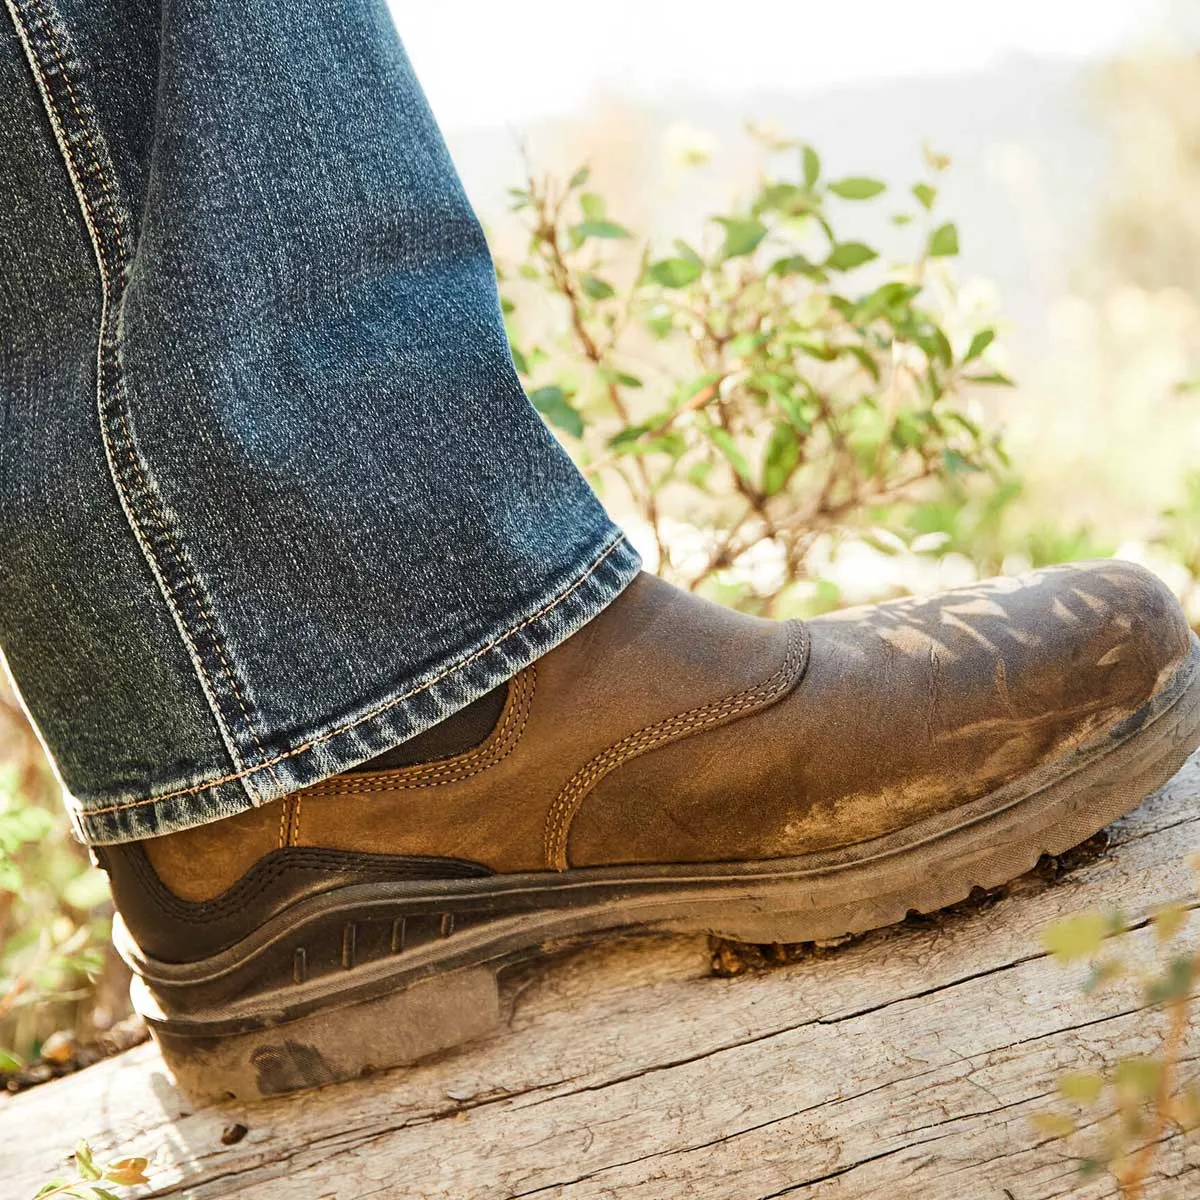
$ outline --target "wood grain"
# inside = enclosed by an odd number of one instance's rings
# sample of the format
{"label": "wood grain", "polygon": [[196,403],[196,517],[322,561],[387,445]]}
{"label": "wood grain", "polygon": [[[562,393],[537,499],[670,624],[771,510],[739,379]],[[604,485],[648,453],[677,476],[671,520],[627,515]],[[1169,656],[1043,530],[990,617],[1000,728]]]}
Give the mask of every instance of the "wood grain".
{"label": "wood grain", "polygon": [[[1127,957],[1153,955],[1152,938],[1140,924],[1155,905],[1194,897],[1188,857],[1200,849],[1200,758],[1194,758],[1173,781],[1113,829],[1109,850],[1057,880],[1027,876],[989,907],[886,930],[783,966],[715,978],[705,940],[648,937],[565,954],[524,969],[505,983],[512,1020],[504,1035],[412,1069],[275,1102],[194,1107],[173,1087],[153,1047],[147,1045],[62,1080],[0,1101],[0,1193],[21,1200],[62,1169],[77,1138],[87,1136],[99,1154],[149,1155],[155,1197],[314,1200],[402,1197],[449,1200],[537,1196],[587,1200],[761,1200],[782,1196],[867,1200],[1051,1200],[1116,1196],[1106,1177],[1081,1183],[1068,1147],[1033,1133],[1029,1116],[1052,1105],[1059,1073],[1154,1049],[1160,1024],[1133,984],[1084,996],[1081,970],[1063,969],[1040,952],[1038,930],[1061,916],[1084,908],[1119,907],[1134,927],[1119,940]],[[1165,1200],[1200,1195],[1200,1139],[1175,1136],[1164,1144],[1150,1195]],[[236,1144],[223,1145],[221,1132],[239,1122],[249,1130]]]}

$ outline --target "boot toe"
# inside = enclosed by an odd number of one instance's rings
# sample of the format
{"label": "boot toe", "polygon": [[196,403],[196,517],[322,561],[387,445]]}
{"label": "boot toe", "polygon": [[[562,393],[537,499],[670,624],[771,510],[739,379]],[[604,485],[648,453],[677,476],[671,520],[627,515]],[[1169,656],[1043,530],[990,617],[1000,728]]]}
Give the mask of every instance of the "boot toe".
{"label": "boot toe", "polygon": [[[1047,569],[1019,577],[992,580],[925,600],[903,600],[813,621],[813,656],[803,704],[821,750],[817,761],[831,762],[837,744],[854,751],[833,770],[804,768],[809,816],[825,815],[825,844],[872,836],[976,798],[1073,751],[1136,714],[1168,682],[1189,653],[1191,634],[1182,610],[1169,590],[1151,573],[1129,562],[1107,560]],[[816,833],[812,820],[800,822],[808,839]]]}

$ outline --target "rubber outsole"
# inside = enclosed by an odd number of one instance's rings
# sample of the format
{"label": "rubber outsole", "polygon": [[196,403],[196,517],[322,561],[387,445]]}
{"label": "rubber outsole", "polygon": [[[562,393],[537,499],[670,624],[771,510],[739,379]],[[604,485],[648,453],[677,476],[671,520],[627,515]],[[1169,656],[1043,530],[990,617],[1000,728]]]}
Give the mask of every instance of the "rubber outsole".
{"label": "rubber outsole", "polygon": [[1161,690],[1133,714],[1070,754],[989,795],[886,836],[842,849],[769,862],[598,868],[424,883],[354,885],[299,903],[230,949],[190,964],[167,964],[143,956],[117,921],[113,937],[135,973],[133,998],[182,1087],[196,1096],[261,1097],[316,1086],[407,1063],[495,1032],[502,1024],[497,972],[542,948],[628,930],[708,932],[746,943],[802,942],[858,933],[955,904],[977,887],[993,888],[1031,869],[1042,854],[1061,854],[1129,811],[1174,774],[1200,742],[1200,641],[1193,637],[1190,655]]}

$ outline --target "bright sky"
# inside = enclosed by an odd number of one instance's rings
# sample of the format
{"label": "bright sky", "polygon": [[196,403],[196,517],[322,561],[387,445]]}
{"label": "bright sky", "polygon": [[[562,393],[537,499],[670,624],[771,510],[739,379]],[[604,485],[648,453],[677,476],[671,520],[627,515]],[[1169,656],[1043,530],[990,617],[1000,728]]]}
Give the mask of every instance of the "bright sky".
{"label": "bright sky", "polygon": [[389,0],[408,50],[443,128],[517,123],[577,110],[598,92],[652,97],[678,89],[714,92],[759,89],[804,90],[858,80],[979,69],[1010,53],[1091,57],[1112,51],[1144,37],[1154,6],[1147,0],[1007,0],[1002,5],[975,0],[829,0],[819,5],[810,0],[604,0],[600,3],[558,0]]}

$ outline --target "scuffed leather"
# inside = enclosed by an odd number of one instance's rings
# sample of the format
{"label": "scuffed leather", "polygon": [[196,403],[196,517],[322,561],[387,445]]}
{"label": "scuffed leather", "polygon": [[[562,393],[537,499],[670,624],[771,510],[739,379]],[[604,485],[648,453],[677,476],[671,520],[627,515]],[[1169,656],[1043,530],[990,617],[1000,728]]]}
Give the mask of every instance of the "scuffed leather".
{"label": "scuffed leather", "polygon": [[977,798],[1080,744],[1141,706],[1187,656],[1190,632],[1178,604],[1156,577],[1128,563],[1109,562],[1054,568],[1017,579],[996,579],[924,600],[905,599],[810,621],[811,657],[804,685],[784,701],[744,723],[708,733],[629,765],[600,784],[576,818],[569,843],[572,866],[633,862],[775,858],[843,846],[885,833]]}
{"label": "scuffed leather", "polygon": [[[771,859],[851,844],[974,799],[1080,744],[1143,705],[1182,661],[1189,647],[1187,623],[1172,596],[1152,575],[1127,563],[1103,561],[984,583],[923,601],[905,600],[813,620],[805,637],[789,626],[731,613],[644,574],[599,617],[516,679],[489,741],[464,756],[402,770],[340,776],[254,813],[146,842],[148,857],[168,888],[193,901],[212,898],[235,884],[257,858],[282,844],[374,853],[462,858],[505,872],[561,868],[551,831],[566,815],[560,842],[569,866]],[[588,786],[567,805],[561,797],[582,778]],[[672,737],[646,746],[650,729],[666,730]],[[687,715],[718,713],[709,725]]]}

